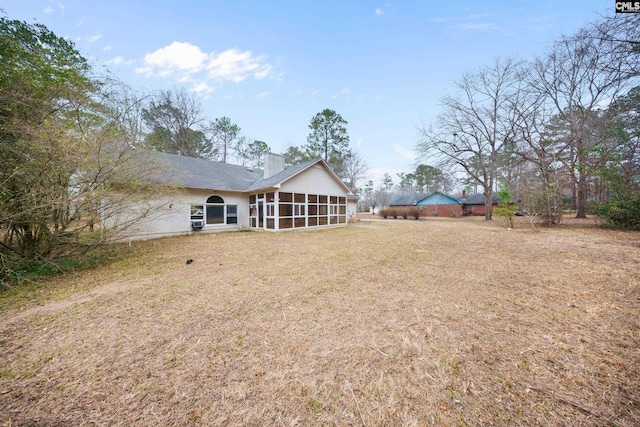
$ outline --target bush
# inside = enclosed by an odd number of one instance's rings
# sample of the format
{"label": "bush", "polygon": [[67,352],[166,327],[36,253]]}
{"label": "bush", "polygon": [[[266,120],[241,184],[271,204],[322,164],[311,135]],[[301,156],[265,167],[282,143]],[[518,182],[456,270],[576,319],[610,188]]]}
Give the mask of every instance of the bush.
{"label": "bush", "polygon": [[391,214],[392,210],[389,208],[384,208],[379,210],[379,215],[386,219],[387,217],[392,216]]}
{"label": "bush", "polygon": [[408,208],[408,215],[412,217],[417,220],[421,215],[422,211],[420,207],[416,206],[412,206],[414,207]]}
{"label": "bush", "polygon": [[629,199],[614,200],[604,203],[598,210],[598,214],[604,221],[607,226],[625,230],[640,230],[640,196],[635,196]]}
{"label": "bush", "polygon": [[456,218],[462,217],[463,215],[463,211],[462,206],[458,205],[455,205],[451,207],[451,209],[450,216]]}

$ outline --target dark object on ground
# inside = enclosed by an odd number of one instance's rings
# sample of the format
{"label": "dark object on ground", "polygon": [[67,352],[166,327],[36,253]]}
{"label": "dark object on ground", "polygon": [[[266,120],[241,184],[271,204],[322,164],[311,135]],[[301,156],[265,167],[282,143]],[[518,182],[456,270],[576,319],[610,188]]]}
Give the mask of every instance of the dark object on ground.
{"label": "dark object on ground", "polygon": [[193,259],[187,259],[186,263],[187,265],[193,263]]}
{"label": "dark object on ground", "polygon": [[521,208],[520,208],[516,210],[515,215],[518,216],[524,216],[528,215],[528,213],[525,209]]}

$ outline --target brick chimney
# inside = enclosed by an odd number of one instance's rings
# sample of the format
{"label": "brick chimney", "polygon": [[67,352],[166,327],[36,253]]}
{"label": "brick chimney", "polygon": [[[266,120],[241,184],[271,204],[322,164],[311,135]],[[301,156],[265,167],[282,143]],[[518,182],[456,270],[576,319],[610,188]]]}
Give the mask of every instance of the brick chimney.
{"label": "brick chimney", "polygon": [[264,173],[263,178],[266,179],[284,170],[285,168],[285,164],[284,157],[281,155],[273,153],[266,153],[264,160]]}

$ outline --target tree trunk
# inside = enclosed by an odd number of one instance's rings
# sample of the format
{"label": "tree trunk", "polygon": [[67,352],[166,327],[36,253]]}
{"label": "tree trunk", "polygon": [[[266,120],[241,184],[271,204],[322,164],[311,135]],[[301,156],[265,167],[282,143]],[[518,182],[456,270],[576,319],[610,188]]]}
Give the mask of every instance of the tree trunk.
{"label": "tree trunk", "polygon": [[586,164],[587,161],[582,144],[581,140],[577,152],[577,183],[576,206],[576,212],[577,210],[576,218],[586,218],[587,183]]}
{"label": "tree trunk", "polygon": [[493,208],[492,199],[492,189],[490,186],[488,187],[485,186],[484,190],[485,212],[485,220],[488,221],[492,220],[492,206]]}

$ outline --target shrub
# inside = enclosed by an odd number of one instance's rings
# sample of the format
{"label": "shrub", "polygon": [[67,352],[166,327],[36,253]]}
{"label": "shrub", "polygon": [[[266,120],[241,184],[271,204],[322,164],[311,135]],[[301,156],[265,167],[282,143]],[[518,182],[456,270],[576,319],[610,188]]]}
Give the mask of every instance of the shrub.
{"label": "shrub", "polygon": [[391,216],[391,209],[387,208],[383,208],[379,210],[379,215],[386,219],[387,217]]}
{"label": "shrub", "polygon": [[463,215],[463,211],[462,206],[458,205],[455,205],[451,207],[450,216],[456,218],[458,218],[462,216]]}
{"label": "shrub", "polygon": [[628,199],[613,200],[605,203],[598,209],[598,214],[604,221],[606,225],[613,228],[617,228],[625,230],[640,230],[640,196],[634,196]]}
{"label": "shrub", "polygon": [[408,208],[408,214],[412,217],[417,220],[420,217],[422,212],[420,207],[416,206],[412,206],[414,207]]}
{"label": "shrub", "polygon": [[406,208],[406,207],[402,209],[400,213],[403,218],[406,219],[409,215],[409,209],[411,208]]}

